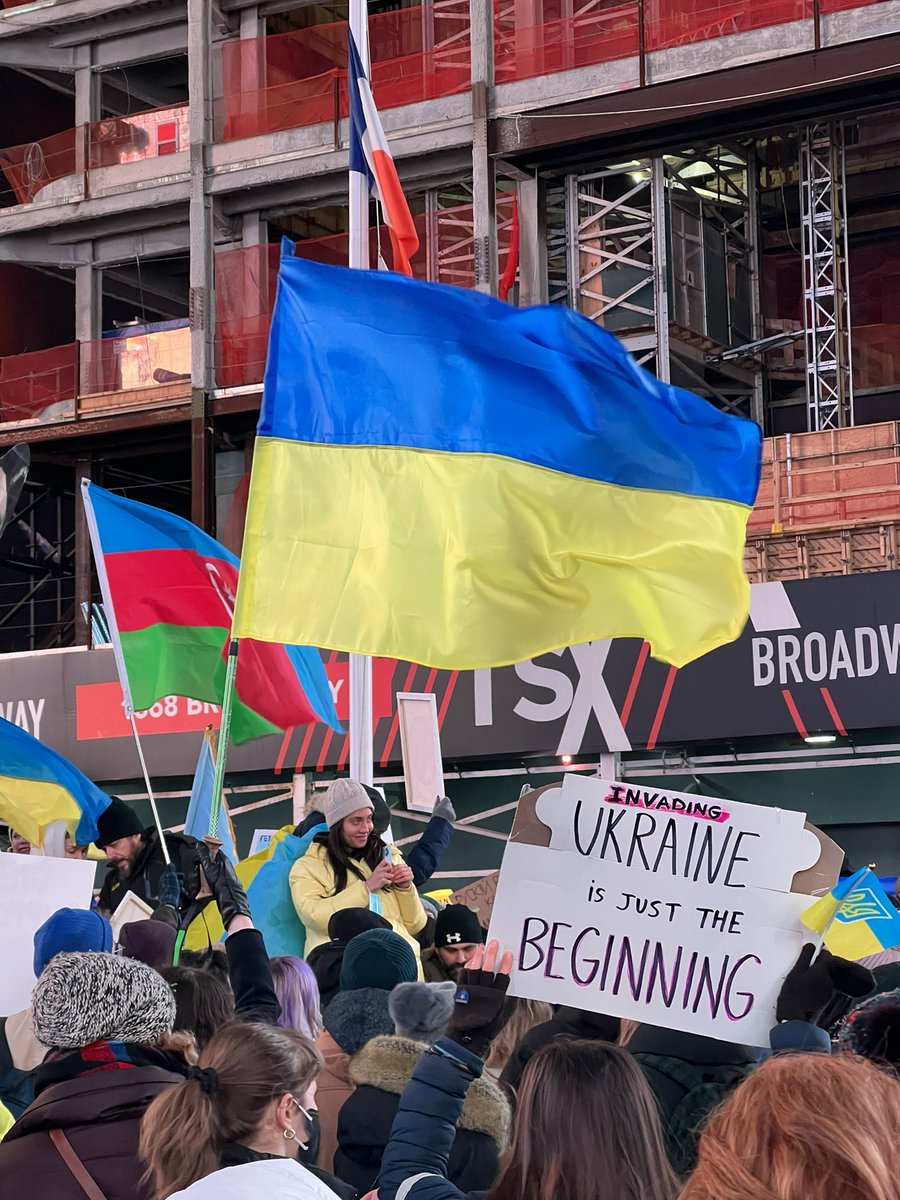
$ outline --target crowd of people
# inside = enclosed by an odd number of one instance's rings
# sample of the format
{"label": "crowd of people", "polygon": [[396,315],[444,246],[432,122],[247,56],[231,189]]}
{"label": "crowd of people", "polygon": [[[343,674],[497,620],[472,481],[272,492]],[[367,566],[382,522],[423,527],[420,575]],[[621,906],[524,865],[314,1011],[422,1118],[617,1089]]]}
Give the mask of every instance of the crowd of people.
{"label": "crowd of people", "polygon": [[[290,872],[290,893],[306,931],[306,958],[270,957],[233,866],[205,844],[167,833],[179,887],[168,888],[158,833],[143,830],[129,806],[117,800],[102,817],[99,840],[111,867],[94,910],[60,909],[34,935],[34,986],[30,1007],[0,1021],[0,1200],[33,1194],[59,1200],[364,1200],[455,1200],[475,1194],[506,1200],[900,1200],[895,1148],[900,1128],[900,999],[894,962],[855,965],[806,945],[779,995],[771,1052],[508,996],[512,955],[486,939],[477,912],[455,903],[430,914],[417,891],[446,847],[453,811],[444,808],[408,860],[382,839],[387,826],[374,793],[344,779],[333,784],[298,833],[313,836]],[[206,893],[215,901],[227,935],[222,947],[178,955],[176,927]],[[129,890],[148,900],[157,918],[124,924],[115,938],[109,918]]]}

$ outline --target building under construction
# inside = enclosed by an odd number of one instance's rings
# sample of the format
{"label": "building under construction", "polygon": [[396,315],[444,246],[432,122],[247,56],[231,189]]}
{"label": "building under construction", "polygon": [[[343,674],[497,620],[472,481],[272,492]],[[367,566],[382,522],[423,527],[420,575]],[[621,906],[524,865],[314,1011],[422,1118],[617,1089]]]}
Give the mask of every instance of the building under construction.
{"label": "building under construction", "polygon": [[[757,584],[891,571],[896,565],[900,516],[900,0],[438,0],[418,6],[369,0],[372,88],[419,231],[418,278],[498,293],[514,305],[567,304],[615,334],[656,374],[761,423],[767,436],[763,486],[750,526],[747,569]],[[0,650],[27,672],[26,652],[90,645],[95,594],[87,533],[75,499],[81,477],[190,517],[238,553],[281,238],[291,238],[300,256],[338,265],[347,261],[347,5],[265,0],[1,0],[0,48],[0,448],[28,442],[33,460],[25,495],[0,557]],[[490,758],[521,771],[522,758],[679,746],[682,783],[701,743],[742,758],[748,737],[827,733],[852,740],[900,724],[889,705],[865,701],[858,717],[816,673],[776,680],[779,718],[725,728],[699,719],[693,732],[668,727],[674,678],[641,659],[639,646],[611,693],[625,741],[605,727],[597,706],[579,744],[567,744],[548,716],[543,741],[485,742],[484,679],[465,683],[472,738],[457,752],[459,768]],[[255,764],[261,771],[327,771],[346,764],[346,748],[319,731]],[[384,688],[437,690],[445,712],[458,702],[464,684],[403,667]],[[389,699],[380,750],[384,771],[394,762]],[[370,246],[373,263],[387,240],[373,205]],[[0,704],[19,695],[0,672]],[[806,685],[818,696],[809,709],[798,699]],[[862,669],[854,684],[880,678]]]}

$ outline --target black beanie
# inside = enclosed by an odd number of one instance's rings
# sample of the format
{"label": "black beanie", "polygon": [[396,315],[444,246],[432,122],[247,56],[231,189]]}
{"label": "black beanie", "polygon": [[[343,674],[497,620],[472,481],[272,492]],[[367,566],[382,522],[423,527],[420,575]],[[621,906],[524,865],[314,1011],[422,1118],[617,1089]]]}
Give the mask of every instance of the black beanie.
{"label": "black beanie", "polygon": [[373,832],[381,837],[391,823],[391,809],[380,792],[376,789],[367,785],[362,785],[373,805],[372,819],[373,823]]}
{"label": "black beanie", "polygon": [[327,930],[329,938],[333,941],[347,942],[356,935],[371,929],[392,929],[390,922],[380,914],[376,913],[369,909],[359,908],[341,909],[333,914],[328,923]]}
{"label": "black beanie", "polygon": [[439,913],[436,920],[434,945],[438,948],[464,944],[481,944],[485,938],[476,914],[473,910],[462,904],[450,904]]}
{"label": "black beanie", "polygon": [[94,844],[102,850],[111,843],[123,838],[143,833],[143,826],[135,809],[114,795],[109,806],[97,819],[98,834]]}

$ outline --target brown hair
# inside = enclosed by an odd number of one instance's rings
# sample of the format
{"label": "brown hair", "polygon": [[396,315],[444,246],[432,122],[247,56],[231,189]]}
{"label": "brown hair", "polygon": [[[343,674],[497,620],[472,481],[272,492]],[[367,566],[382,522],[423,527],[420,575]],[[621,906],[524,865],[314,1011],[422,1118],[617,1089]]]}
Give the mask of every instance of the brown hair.
{"label": "brown hair", "polygon": [[517,998],[510,1018],[491,1043],[488,1055],[485,1060],[485,1068],[502,1071],[522,1039],[533,1027],[551,1021],[553,1010],[551,1005],[545,1002]]}
{"label": "brown hair", "polygon": [[697,1168],[682,1192],[682,1200],[898,1200],[900,1193],[897,1166],[897,1142],[900,1135],[900,1083],[869,1061],[858,1057],[799,1054],[774,1057],[749,1076],[714,1113],[699,1139]]}
{"label": "brown hair", "polygon": [[350,850],[345,843],[342,835],[343,819],[330,829],[327,834],[315,839],[325,846],[328,860],[334,874],[335,885],[332,895],[337,895],[347,888],[350,871],[359,880],[365,880],[365,876],[356,864],[360,861],[364,861],[373,873],[381,860],[386,845],[378,834],[373,831],[370,835],[365,847],[360,850]]}
{"label": "brown hair", "polygon": [[255,1134],[270,1103],[288,1093],[300,1098],[318,1072],[322,1060],[313,1044],[296,1031],[274,1026],[234,1021],[218,1031],[199,1055],[199,1068],[214,1071],[213,1077],[193,1076],[167,1090],[150,1105],[142,1121],[140,1153],[148,1167],[145,1179],[150,1183],[153,1200],[163,1200],[220,1168],[222,1151],[228,1142],[242,1143]]}
{"label": "brown hair", "polygon": [[172,990],[176,1004],[175,1030],[193,1033],[200,1050],[208,1043],[216,1031],[235,1017],[233,993],[229,981],[221,977],[215,970],[180,965],[167,967],[160,972]]}
{"label": "brown hair", "polygon": [[656,1102],[639,1066],[625,1050],[605,1042],[559,1039],[542,1048],[527,1064],[519,1091],[514,1130],[507,1164],[488,1196],[491,1200],[674,1200],[679,1185],[666,1157]]}

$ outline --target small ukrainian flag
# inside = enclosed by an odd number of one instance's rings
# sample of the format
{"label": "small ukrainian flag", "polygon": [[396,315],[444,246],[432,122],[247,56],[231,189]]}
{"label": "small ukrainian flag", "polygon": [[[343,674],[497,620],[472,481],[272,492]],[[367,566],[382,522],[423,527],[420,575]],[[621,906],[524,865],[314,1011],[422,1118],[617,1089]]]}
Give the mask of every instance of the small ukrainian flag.
{"label": "small ukrainian flag", "polygon": [[825,946],[832,954],[854,961],[900,946],[900,913],[894,908],[870,867],[865,867],[848,878],[838,882],[829,894],[820,899],[802,914],[800,920],[803,925],[823,938]]}

